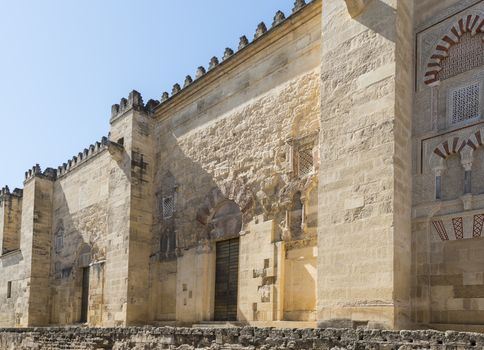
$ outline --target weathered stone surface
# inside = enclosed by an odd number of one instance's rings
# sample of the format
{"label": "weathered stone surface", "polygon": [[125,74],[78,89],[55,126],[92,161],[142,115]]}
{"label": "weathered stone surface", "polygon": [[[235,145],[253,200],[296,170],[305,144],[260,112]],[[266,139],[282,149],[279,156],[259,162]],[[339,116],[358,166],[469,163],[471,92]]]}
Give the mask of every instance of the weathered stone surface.
{"label": "weathered stone surface", "polygon": [[223,349],[246,350],[265,349],[325,350],[344,349],[372,349],[376,350],[397,349],[481,349],[484,345],[484,338],[483,334],[428,331],[403,331],[399,332],[370,330],[327,329],[285,329],[277,330],[270,328],[222,328],[216,329],[198,328],[155,328],[151,327],[135,328],[72,328],[38,328],[16,329],[0,329],[0,350],[50,349],[92,350],[107,349],[111,350],[136,349],[144,350],[167,349],[191,350],[200,349]]}
{"label": "weathered stone surface", "polygon": [[223,60],[225,60],[232,56],[234,53],[234,51],[230,48],[226,48],[224,52]]}
{"label": "weathered stone surface", "polygon": [[215,68],[219,63],[219,61],[217,57],[215,56],[213,56],[210,61],[209,64],[209,65],[208,69],[211,70]]}
{"label": "weathered stone surface", "polygon": [[267,32],[267,28],[264,22],[262,22],[258,24],[254,37],[254,39],[256,39],[260,37]]}
{"label": "weathered stone surface", "polygon": [[285,20],[285,16],[283,12],[281,11],[277,11],[274,17],[272,25],[273,27],[278,25],[284,21]]}
{"label": "weathered stone surface", "polygon": [[241,36],[240,39],[239,43],[238,50],[240,50],[247,46],[249,43],[249,42],[246,36],[244,35],[245,36]]}
{"label": "weathered stone surface", "polygon": [[[332,327],[398,329],[419,327],[484,331],[484,130],[482,126],[484,78],[484,4],[477,0],[382,0],[296,1],[290,18],[278,11],[270,31],[261,22],[252,43],[243,35],[237,54],[227,47],[221,63],[213,56],[208,69],[198,67],[195,81],[188,75],[182,86],[175,84],[171,93],[145,103],[136,90],[112,106],[109,135],[70,158],[55,170],[36,165],[26,172],[24,190],[0,190],[0,327],[22,327],[86,323],[91,326],[188,325],[218,318],[225,302],[230,302],[230,317],[244,325],[298,328]],[[234,348],[313,348],[304,332],[316,332],[324,348],[466,348],[472,340],[454,333],[396,333],[379,331],[238,329],[219,331],[176,329],[179,346],[223,348],[223,343],[234,343]],[[141,329],[111,330],[116,337],[133,337],[117,347],[144,346],[141,340],[168,331],[153,328],[143,334]],[[406,335],[438,337],[443,343],[411,343]],[[68,330],[73,338],[91,336],[95,330]],[[230,293],[220,292],[220,277],[230,281]],[[38,338],[60,336],[57,330],[39,331]],[[215,339],[203,337],[204,332],[215,332]]]}

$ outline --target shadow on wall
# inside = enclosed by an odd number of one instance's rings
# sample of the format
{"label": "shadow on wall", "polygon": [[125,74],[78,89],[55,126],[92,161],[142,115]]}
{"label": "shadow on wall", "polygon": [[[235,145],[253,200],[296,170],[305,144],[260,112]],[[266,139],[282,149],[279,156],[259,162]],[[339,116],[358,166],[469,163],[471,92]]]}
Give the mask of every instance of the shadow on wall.
{"label": "shadow on wall", "polygon": [[[353,18],[372,31],[379,34],[395,44],[396,41],[396,25],[389,25],[389,22],[394,22],[396,18],[396,9],[390,6],[381,0],[370,0],[365,2],[367,4],[363,12]],[[346,0],[349,7],[348,3],[359,2],[355,0]]]}
{"label": "shadow on wall", "polygon": [[[151,288],[150,293],[150,319],[155,322],[168,322],[189,323],[193,321],[200,321],[200,316],[206,320],[210,320],[212,311],[211,301],[206,299],[204,288],[210,288],[210,278],[214,278],[215,270],[212,277],[208,275],[200,276],[196,269],[209,269],[203,263],[211,248],[208,238],[209,225],[197,221],[198,210],[203,206],[208,194],[218,188],[213,176],[195,160],[189,158],[181,148],[178,141],[171,131],[170,121],[166,121],[155,127],[155,146],[158,151],[155,158],[154,180],[152,246],[150,265]],[[193,248],[197,248],[197,254],[193,256]]]}
{"label": "shadow on wall", "polygon": [[[153,237],[157,242],[153,249],[158,250],[163,243],[159,240],[171,232],[175,234],[177,252],[197,247],[199,243],[207,238],[207,228],[205,224],[197,220],[198,210],[204,205],[208,194],[219,188],[212,175],[194,160],[190,159],[180,147],[176,138],[171,132],[164,132],[157,136],[158,149],[162,150],[158,156],[157,163],[161,165],[155,169],[154,180],[155,198],[154,223],[155,227]],[[168,207],[166,199],[173,195],[172,207]],[[161,254],[171,256],[172,254],[166,251]],[[167,246],[166,249],[174,249],[174,246]]]}
{"label": "shadow on wall", "polygon": [[[104,270],[103,264],[95,264],[99,260],[104,260],[105,250],[105,241],[107,233],[107,204],[106,199],[102,199],[94,204],[73,212],[72,207],[72,198],[67,198],[61,181],[70,181],[61,179],[55,184],[54,201],[54,218],[52,230],[51,266],[50,313],[50,324],[64,325],[81,323],[89,321],[93,325],[100,325],[102,321]],[[81,186],[76,197],[82,196]],[[95,312],[89,313],[95,308]]]}

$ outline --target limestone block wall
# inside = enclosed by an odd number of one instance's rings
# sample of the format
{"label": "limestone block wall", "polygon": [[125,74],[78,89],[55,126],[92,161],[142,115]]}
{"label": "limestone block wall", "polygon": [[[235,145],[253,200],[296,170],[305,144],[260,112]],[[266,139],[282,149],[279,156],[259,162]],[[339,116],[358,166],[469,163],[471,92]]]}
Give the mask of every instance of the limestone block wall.
{"label": "limestone block wall", "polygon": [[365,324],[387,327],[405,327],[409,322],[410,246],[410,199],[411,179],[408,171],[411,161],[411,146],[410,142],[412,98],[412,72],[409,66],[413,46],[410,38],[413,31],[412,1],[370,1],[359,16],[351,17],[344,2],[330,1],[325,3],[322,22],[322,49],[321,132],[320,137],[321,157],[319,189],[318,243],[318,266],[318,317],[322,325]]}
{"label": "limestone block wall", "polygon": [[431,323],[463,324],[482,325],[484,318],[484,308],[482,302],[484,295],[483,262],[484,238],[475,238],[471,244],[463,240],[440,242],[432,242],[430,256],[430,283]]}
{"label": "limestone block wall", "polygon": [[284,266],[285,271],[284,276],[284,320],[299,321],[305,320],[317,321],[316,309],[317,303],[317,264],[318,250],[316,246],[310,246],[286,250]]}
{"label": "limestone block wall", "polygon": [[177,274],[177,263],[176,259],[171,261],[161,263],[150,261],[151,270],[150,283],[150,306],[151,314],[149,318],[155,322],[169,322],[171,325],[176,318]]}
{"label": "limestone block wall", "polygon": [[50,253],[52,233],[52,216],[53,182],[51,178],[41,177],[36,176],[30,180],[32,184],[35,197],[33,203],[32,231],[24,231],[22,225],[22,236],[31,236],[31,252],[30,261],[31,265],[29,287],[28,320],[29,324],[44,325],[49,325],[49,310],[48,306],[50,301],[49,289],[50,285],[49,273],[51,265],[51,258]]}
{"label": "limestone block wall", "polygon": [[[2,324],[8,327],[25,327],[29,325],[30,280],[32,261],[32,237],[31,233],[33,229],[35,191],[34,180],[24,185],[23,196],[21,226],[20,250],[1,256],[2,268],[2,272],[0,280],[0,291],[3,297],[1,305],[2,315]],[[11,298],[7,298],[8,287],[9,281],[11,286]]]}
{"label": "limestone block wall", "polygon": [[[52,300],[50,304],[52,309],[51,323],[65,325],[79,322],[81,311],[82,269],[92,263],[98,264],[106,260],[106,251],[109,244],[107,237],[109,182],[109,176],[111,165],[111,156],[106,149],[76,168],[59,177],[54,185],[53,202],[52,256],[52,263],[50,268]],[[104,309],[106,301],[100,289],[96,294],[101,293],[96,297],[92,294],[91,308]],[[102,318],[99,312],[95,319],[88,319],[94,325],[100,325]],[[91,277],[104,272],[98,270]],[[93,293],[95,287],[91,285]],[[100,281],[104,278],[99,275]]]}
{"label": "limestone block wall", "polygon": [[152,117],[145,113],[134,113],[131,140],[125,138],[125,148],[131,155],[130,177],[131,181],[129,221],[130,230],[129,241],[128,304],[127,324],[144,324],[149,317],[150,301],[149,289],[145,287],[149,284],[149,265],[152,246],[152,221],[154,204],[153,179],[155,168],[155,150]]}
{"label": "limestone block wall", "polygon": [[107,235],[110,245],[106,253],[105,282],[109,288],[105,289],[106,297],[111,301],[107,309],[107,319],[105,325],[116,325],[139,324],[149,322],[149,266],[152,238],[152,209],[154,195],[152,191],[152,175],[154,171],[152,132],[151,120],[145,109],[141,96],[138,92],[132,91],[127,99],[122,99],[120,105],[113,106],[113,116],[111,120],[111,140],[122,146],[118,151],[110,148],[113,160],[109,181],[108,214],[108,231]]}
{"label": "limestone block wall", "polygon": [[20,230],[21,220],[22,198],[22,191],[17,189],[12,194],[6,187],[0,193],[0,238],[0,251],[2,254],[19,249],[20,245]]}
{"label": "limestone block wall", "polygon": [[25,279],[23,259],[20,249],[20,233],[22,202],[23,191],[17,189],[11,194],[7,187],[0,191],[0,296],[0,325],[5,326],[16,326],[20,325],[20,317],[23,313],[22,306],[27,300],[25,292],[22,288]]}
{"label": "limestone block wall", "polygon": [[[214,269],[215,241],[220,239],[212,228],[211,220],[225,201],[230,200],[236,203],[242,214],[242,232],[241,249],[244,249],[244,240],[261,242],[260,250],[267,253],[259,256],[247,249],[239,258],[249,262],[239,273],[239,286],[252,286],[239,309],[239,318],[246,320],[274,320],[283,318],[282,299],[275,291],[270,297],[270,302],[262,302],[261,293],[269,295],[265,290],[282,286],[281,265],[283,251],[276,247],[275,241],[292,240],[289,214],[294,193],[301,191],[305,219],[303,233],[298,239],[313,239],[310,244],[315,245],[317,196],[312,191],[316,186],[317,154],[311,156],[315,164],[309,175],[300,177],[296,174],[294,162],[298,144],[316,139],[319,128],[320,102],[319,98],[320,26],[321,2],[313,2],[303,11],[241,51],[232,60],[228,59],[172,97],[157,108],[155,126],[156,164],[154,178],[153,237],[151,271],[164,271],[176,257],[176,288],[172,288],[173,279],[162,280],[171,287],[163,286],[160,278],[152,277],[153,291],[164,290],[163,299],[176,301],[176,320],[191,321],[210,320],[212,312]],[[269,265],[278,286],[266,285],[253,276],[254,270],[264,269],[265,259],[269,259]],[[251,230],[255,216],[260,216],[259,222],[272,222],[273,230],[264,230],[262,236]],[[194,270],[199,271],[200,266],[207,266],[200,278],[208,281],[195,287]],[[155,319],[164,320],[171,311],[161,308]],[[169,215],[164,215],[165,203],[175,203]],[[255,303],[258,309],[254,318]],[[195,305],[204,305],[204,310]]]}
{"label": "limestone block wall", "polygon": [[[208,321],[213,320],[213,316],[215,283],[215,275],[214,271],[215,261],[215,251],[213,247],[205,246],[206,247],[195,248],[185,251],[183,255],[177,259],[177,272],[174,291],[176,300],[176,322],[179,324],[189,324],[204,321]],[[168,300],[161,300],[162,303],[170,301],[169,297]]]}
{"label": "limestone block wall", "polygon": [[94,350],[100,349],[117,350],[130,348],[150,350],[173,349],[201,349],[226,348],[238,350],[277,348],[287,348],[305,350],[354,349],[368,349],[383,350],[391,348],[404,349],[408,348],[429,349],[478,349],[484,347],[484,340],[481,334],[469,333],[427,331],[394,331],[331,329],[303,329],[245,328],[214,329],[186,328],[153,328],[149,327],[139,328],[78,328],[0,329],[0,350],[46,349],[55,350],[59,349]]}
{"label": "limestone block wall", "polygon": [[4,327],[18,327],[27,325],[27,317],[28,313],[27,309],[28,301],[27,285],[28,277],[26,273],[27,269],[21,250],[17,250],[1,256],[0,261],[1,274],[0,281],[0,324]]}
{"label": "limestone block wall", "polygon": [[[121,325],[125,324],[127,315],[127,294],[128,282],[127,278],[128,272],[129,219],[131,190],[130,181],[131,157],[130,150],[124,149],[121,153],[116,161],[116,165],[111,169],[109,183],[108,212],[108,230],[106,239],[111,243],[106,252],[105,284],[110,287],[105,289],[105,297],[113,302],[106,306],[106,320],[103,325]],[[119,117],[111,121],[111,139],[119,143],[122,139],[124,144],[131,143],[131,139],[133,124],[131,111],[123,114]]]}
{"label": "limestone block wall", "polygon": [[261,217],[249,225],[247,233],[241,237],[240,249],[239,278],[239,305],[238,320],[245,321],[255,324],[253,321],[270,321],[280,319],[280,315],[277,314],[278,308],[282,310],[282,305],[280,305],[283,290],[280,286],[280,282],[276,281],[278,275],[281,281],[283,277],[277,270],[278,263],[280,260],[279,256],[283,253],[280,245],[275,244],[273,221],[262,222]]}
{"label": "limestone block wall", "polygon": [[[464,68],[449,68],[452,61],[465,67],[467,45],[472,41],[477,44],[478,51],[470,55],[479,61],[483,54],[482,34],[479,29],[484,15],[484,8],[480,1],[437,1],[427,0],[416,3],[415,29],[416,51],[415,72],[416,76],[413,127],[413,212],[412,229],[413,273],[412,294],[413,305],[412,316],[415,323],[421,325],[431,324],[437,327],[459,329],[465,324],[469,327],[479,327],[483,324],[482,307],[478,301],[482,284],[479,277],[483,270],[479,256],[481,248],[480,214],[483,210],[482,185],[482,154],[480,138],[484,108],[481,88],[476,106],[477,112],[466,120],[461,112],[454,112],[455,92],[472,83],[482,86],[484,79],[484,69],[481,62]],[[465,103],[469,103],[471,95],[467,94],[459,97]]]}

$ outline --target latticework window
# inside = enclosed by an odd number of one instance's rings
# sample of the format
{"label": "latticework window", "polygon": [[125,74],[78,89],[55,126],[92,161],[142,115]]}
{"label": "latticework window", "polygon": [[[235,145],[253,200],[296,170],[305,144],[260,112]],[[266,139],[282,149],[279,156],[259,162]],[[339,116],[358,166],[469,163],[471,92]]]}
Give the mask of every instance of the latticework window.
{"label": "latticework window", "polygon": [[313,151],[314,144],[312,143],[305,144],[298,147],[297,156],[297,172],[299,177],[305,176],[313,172],[314,168],[314,164]]}
{"label": "latticework window", "polygon": [[448,51],[448,57],[443,60],[441,66],[441,70],[438,76],[440,80],[444,80],[480,66],[484,64],[484,44],[482,40],[484,34],[477,34],[473,36],[469,33],[466,33],[460,38],[460,42],[450,47]]}
{"label": "latticework window", "polygon": [[162,204],[163,218],[166,219],[171,218],[173,215],[175,207],[174,198],[173,196],[162,197]]}
{"label": "latticework window", "polygon": [[461,88],[451,91],[449,98],[450,118],[451,124],[454,124],[468,120],[473,119],[479,116],[480,112],[480,82],[476,82]]}

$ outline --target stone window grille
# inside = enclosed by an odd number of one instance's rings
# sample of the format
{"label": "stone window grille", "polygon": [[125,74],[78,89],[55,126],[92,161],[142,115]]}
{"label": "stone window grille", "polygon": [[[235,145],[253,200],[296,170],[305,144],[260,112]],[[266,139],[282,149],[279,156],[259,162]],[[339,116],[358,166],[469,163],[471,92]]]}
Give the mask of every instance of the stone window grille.
{"label": "stone window grille", "polygon": [[455,76],[478,67],[484,64],[484,43],[482,39],[483,34],[475,34],[473,37],[471,33],[466,33],[460,37],[460,42],[450,47],[448,53],[448,57],[443,60],[441,66],[441,70],[438,75],[440,80],[444,80]]}
{"label": "stone window grille", "polygon": [[59,262],[55,262],[54,268],[54,272],[57,274],[61,272],[61,263]]}
{"label": "stone window grille", "polygon": [[305,177],[314,173],[315,167],[315,157],[314,152],[317,138],[317,134],[312,134],[293,141],[292,143],[293,153],[292,159],[294,171],[297,177],[301,178]]}
{"label": "stone window grille", "polygon": [[312,173],[314,169],[313,148],[313,144],[311,143],[312,144],[307,144],[303,146],[298,149],[298,175],[299,177],[303,177]]}
{"label": "stone window grille", "polygon": [[450,119],[450,123],[454,124],[478,118],[480,114],[481,86],[480,82],[473,82],[471,84],[451,90],[449,94],[448,100]]}
{"label": "stone window grille", "polygon": [[164,219],[168,219],[172,217],[175,210],[175,203],[174,196],[167,196],[162,198],[162,205],[163,217]]}

